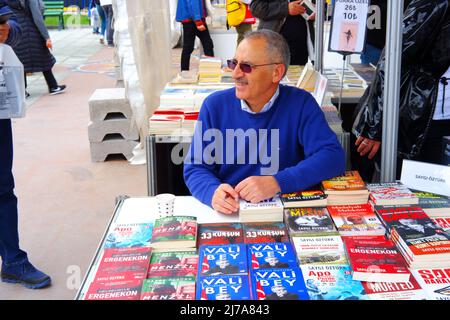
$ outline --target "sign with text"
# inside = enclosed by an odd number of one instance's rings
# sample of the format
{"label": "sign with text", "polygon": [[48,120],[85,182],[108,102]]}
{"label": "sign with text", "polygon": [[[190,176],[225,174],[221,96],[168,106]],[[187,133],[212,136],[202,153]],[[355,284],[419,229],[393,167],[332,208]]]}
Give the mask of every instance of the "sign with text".
{"label": "sign with text", "polygon": [[421,162],[408,160],[404,160],[401,175],[401,182],[409,188],[415,189],[421,191],[429,192],[447,196],[450,196],[450,166],[446,166]]}
{"label": "sign with text", "polygon": [[363,53],[364,48],[366,33],[367,20],[369,9],[370,0],[335,0],[334,4],[330,38],[329,45],[329,51],[352,54],[355,53]]}

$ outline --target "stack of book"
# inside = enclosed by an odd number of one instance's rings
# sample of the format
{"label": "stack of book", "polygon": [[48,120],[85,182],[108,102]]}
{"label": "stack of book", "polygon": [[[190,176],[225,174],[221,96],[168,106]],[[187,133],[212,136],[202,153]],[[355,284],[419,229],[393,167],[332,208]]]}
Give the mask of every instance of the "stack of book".
{"label": "stack of book", "polygon": [[327,196],[318,186],[317,188],[300,191],[289,193],[281,194],[280,198],[283,204],[284,208],[313,207],[319,207],[327,205]]}
{"label": "stack of book", "polygon": [[342,132],[342,120],[340,116],[339,115],[337,108],[333,105],[326,105],[321,107],[322,112],[323,111],[326,120],[331,129],[335,132]]}
{"label": "stack of book", "polygon": [[296,267],[297,268],[277,269],[256,269],[250,271],[251,286],[253,298],[255,300],[309,300],[309,297],[303,276],[300,268]]}
{"label": "stack of book", "polygon": [[418,205],[431,217],[450,217],[450,198],[446,196],[435,194],[433,193],[420,191],[411,189],[411,190],[418,199]]}
{"label": "stack of book", "polygon": [[360,281],[352,279],[351,270],[349,266],[345,264],[340,265],[302,265],[301,268],[310,300],[367,300],[368,297]]}
{"label": "stack of book", "polygon": [[168,135],[192,135],[195,129],[195,126],[197,122],[199,111],[188,111],[177,109],[168,109],[158,108],[155,112],[149,119],[149,134]]}
{"label": "stack of book", "polygon": [[366,185],[370,193],[370,199],[374,205],[409,205],[418,204],[419,199],[415,194],[404,185],[400,182],[396,182],[392,183],[371,183]]}
{"label": "stack of book", "polygon": [[336,229],[329,215],[328,210],[324,207],[313,207],[311,208],[289,208],[285,209],[285,223],[289,231],[290,236],[304,236],[308,234],[336,233]]}
{"label": "stack of book", "polygon": [[294,268],[298,267],[296,256],[292,246],[290,243],[256,243],[247,245],[247,250],[248,264],[253,270],[262,269],[273,269],[290,268]]}
{"label": "stack of book", "polygon": [[450,236],[450,217],[430,217],[433,222],[434,223],[443,229],[443,230],[446,234]]}
{"label": "stack of book", "polygon": [[193,216],[169,216],[156,219],[153,231],[150,245],[153,249],[153,252],[168,251],[178,251],[195,250],[197,238],[197,218]]}
{"label": "stack of book", "polygon": [[347,171],[344,175],[335,177],[331,179],[322,181],[322,187],[324,191],[328,196],[328,205],[361,204],[365,204],[368,202],[369,192],[366,185],[357,171]]}
{"label": "stack of book", "polygon": [[[324,69],[323,74],[328,78],[329,82],[329,89],[336,95],[340,95],[341,85],[343,85],[343,92],[344,96],[361,97],[367,87],[367,83],[356,73],[352,70],[344,70],[344,74],[341,69]],[[342,77],[344,77],[343,84],[342,83]]]}
{"label": "stack of book", "polygon": [[190,250],[188,251],[164,252],[153,252],[151,257],[150,264],[147,275],[147,278],[158,277],[185,277],[190,276],[194,277],[197,275],[198,261],[198,255],[195,250]]}
{"label": "stack of book", "polygon": [[405,261],[400,253],[398,252],[394,243],[383,236],[372,236],[368,237],[344,237],[344,241],[352,270],[353,280],[376,282],[410,282],[410,273],[407,268]]}
{"label": "stack of book", "polygon": [[173,111],[169,111],[171,112],[166,114],[162,113],[156,113],[151,116],[149,120],[149,134],[170,135],[177,135],[181,134],[182,125],[184,118],[184,112],[177,112],[177,114]]}
{"label": "stack of book", "polygon": [[382,223],[375,214],[372,207],[368,204],[362,205],[355,205],[327,206],[328,210],[339,232],[342,236],[375,235],[385,235],[386,230]]}
{"label": "stack of book", "polygon": [[194,109],[196,110],[200,110],[204,100],[211,94],[217,91],[219,89],[215,88],[203,88],[201,89],[196,89],[194,95]]}
{"label": "stack of book", "polygon": [[284,223],[280,222],[264,222],[260,223],[249,223],[243,224],[244,238],[244,243],[248,244],[261,243],[285,242],[289,242],[289,235]]}
{"label": "stack of book", "polygon": [[155,277],[147,279],[143,282],[140,300],[195,300],[195,277],[182,277],[178,276],[176,277]]}
{"label": "stack of book", "polygon": [[153,223],[134,224],[113,224],[107,234],[105,240],[101,259],[93,279],[84,298],[86,300],[138,300],[140,297],[142,284],[147,274],[152,250],[150,247],[150,243],[153,227]]}
{"label": "stack of book", "polygon": [[185,89],[179,88],[167,87],[160,93],[160,107],[168,109],[171,108],[180,108],[188,110],[194,110],[194,89]]}
{"label": "stack of book", "polygon": [[413,275],[425,292],[427,300],[450,300],[450,270],[447,264],[447,268],[424,268],[415,270],[411,270]]}
{"label": "stack of book", "polygon": [[241,223],[211,223],[207,224],[199,224],[198,247],[209,245],[218,245],[235,244],[239,244],[244,243],[243,230]]}
{"label": "stack of book", "polygon": [[291,238],[297,255],[298,260],[301,266],[306,265],[343,265],[348,263],[342,239],[338,234],[331,234],[330,235],[312,236],[304,235],[306,236],[296,236]]}
{"label": "stack of book", "polygon": [[199,79],[198,84],[217,84],[221,82],[222,72],[222,61],[220,58],[206,57],[202,57],[199,62]]}
{"label": "stack of book", "polygon": [[247,222],[283,222],[283,205],[279,197],[274,197],[255,204],[241,199],[240,202],[240,210],[239,214],[240,222],[244,223]]}
{"label": "stack of book", "polygon": [[198,264],[198,255],[194,249],[190,251],[168,252],[162,252],[152,253],[147,278],[143,283],[140,300],[195,300],[195,287]]}
{"label": "stack of book", "polygon": [[377,210],[377,213],[384,222],[389,230],[390,238],[396,243],[397,247],[404,257],[409,267],[414,269],[446,267],[450,265],[450,237],[440,226],[436,225],[420,207],[404,207],[403,209],[397,208],[390,210]]}
{"label": "stack of book", "polygon": [[248,269],[246,249],[245,244],[230,244],[226,245],[211,246],[205,245],[199,247],[199,256],[198,277],[196,295],[197,300],[250,300],[251,296],[249,288],[248,275]]}

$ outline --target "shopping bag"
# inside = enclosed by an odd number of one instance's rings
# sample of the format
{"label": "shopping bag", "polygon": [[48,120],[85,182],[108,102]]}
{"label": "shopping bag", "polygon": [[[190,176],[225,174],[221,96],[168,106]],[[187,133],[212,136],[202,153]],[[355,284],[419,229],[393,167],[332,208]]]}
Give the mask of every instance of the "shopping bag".
{"label": "shopping bag", "polygon": [[20,118],[25,116],[26,107],[25,100],[25,92],[24,69],[22,64],[10,46],[4,44],[0,44],[0,119]]}

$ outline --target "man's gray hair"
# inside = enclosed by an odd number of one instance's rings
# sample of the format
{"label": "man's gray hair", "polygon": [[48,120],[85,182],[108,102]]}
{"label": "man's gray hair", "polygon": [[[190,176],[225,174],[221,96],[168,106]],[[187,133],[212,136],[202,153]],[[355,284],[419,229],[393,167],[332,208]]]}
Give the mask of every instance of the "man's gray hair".
{"label": "man's gray hair", "polygon": [[290,50],[288,45],[286,41],[282,35],[273,31],[266,29],[261,29],[263,30],[254,31],[246,33],[244,39],[247,40],[264,39],[267,45],[268,55],[274,60],[271,62],[280,62],[285,65],[285,72],[284,77],[290,64]]}

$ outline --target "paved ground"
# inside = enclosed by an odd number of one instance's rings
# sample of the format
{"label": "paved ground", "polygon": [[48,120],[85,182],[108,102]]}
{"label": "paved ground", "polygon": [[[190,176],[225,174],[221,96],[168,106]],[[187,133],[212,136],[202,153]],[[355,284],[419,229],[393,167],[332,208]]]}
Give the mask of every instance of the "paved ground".
{"label": "paved ground", "polygon": [[92,34],[90,29],[73,30],[51,31],[57,64],[53,70],[58,81],[68,86],[67,93],[49,97],[43,75],[35,74],[28,77],[28,84],[31,97],[26,118],[14,120],[15,155],[14,168],[16,183],[16,193],[19,199],[19,220],[21,245],[28,253],[33,263],[52,277],[53,285],[47,289],[35,291],[16,285],[0,283],[0,299],[73,299],[113,211],[115,198],[120,195],[141,196],[146,195],[146,166],[132,166],[122,159],[93,164],[90,159],[87,125],[89,121],[88,99],[96,88],[115,88],[113,57],[114,51],[99,44],[98,38]]}

